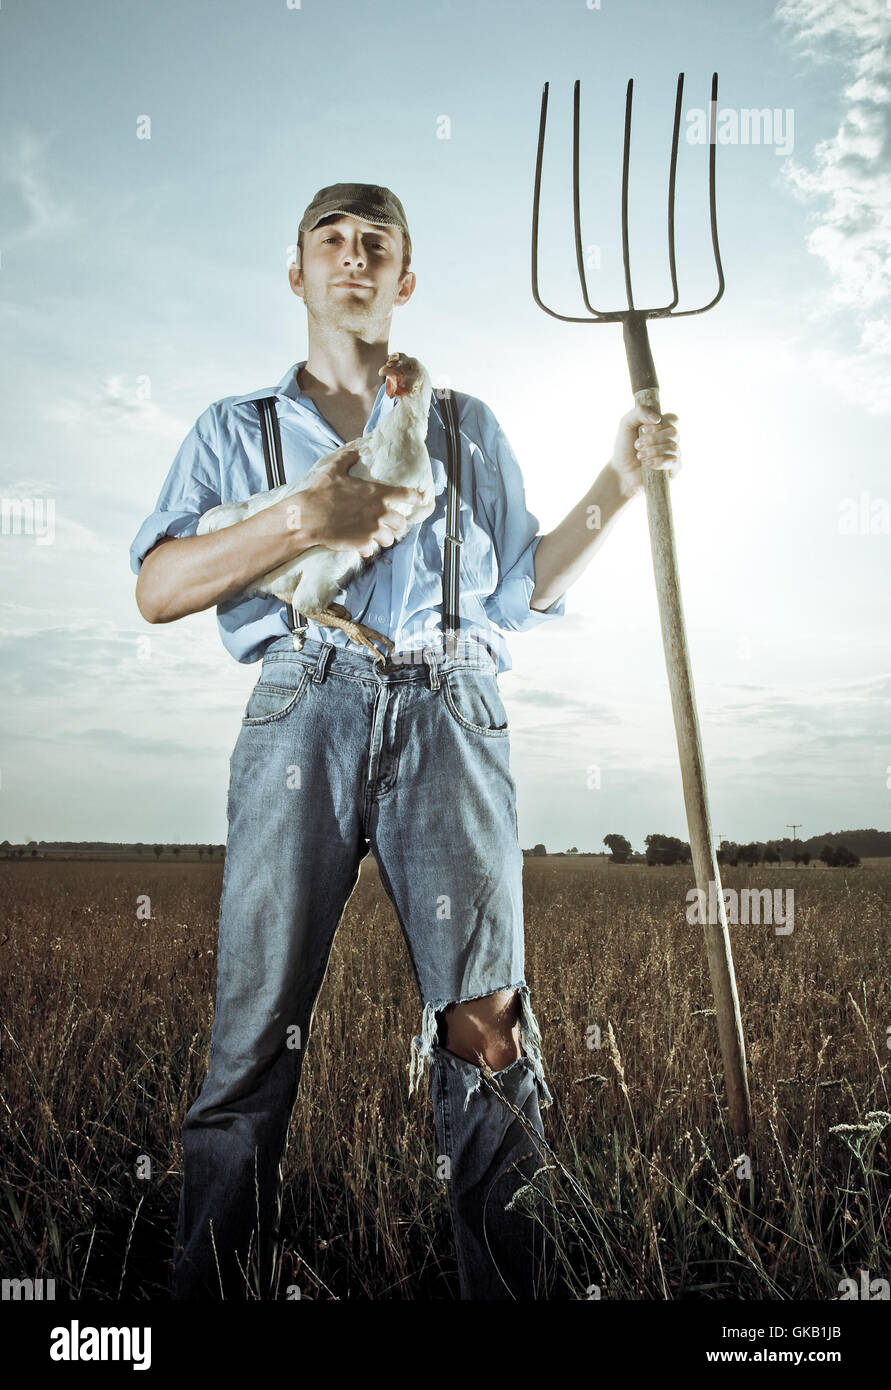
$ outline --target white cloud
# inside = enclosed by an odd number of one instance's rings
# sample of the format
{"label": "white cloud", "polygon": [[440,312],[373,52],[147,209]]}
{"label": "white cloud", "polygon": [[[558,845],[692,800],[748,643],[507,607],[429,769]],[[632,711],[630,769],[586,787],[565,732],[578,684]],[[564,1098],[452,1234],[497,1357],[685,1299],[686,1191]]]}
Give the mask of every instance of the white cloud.
{"label": "white cloud", "polygon": [[[888,8],[886,0],[846,0],[842,6],[835,0],[787,0],[777,8],[777,17],[782,21],[792,24],[797,28],[804,51],[818,62],[837,56],[834,50],[830,53],[821,41],[828,39],[837,40],[859,49],[863,44],[880,42],[888,33]],[[813,45],[807,40],[816,40]]]}
{"label": "white cloud", "polygon": [[808,164],[786,161],[784,174],[797,197],[816,205],[807,247],[825,263],[830,276],[829,311],[852,307],[864,316],[859,319],[860,341],[852,354],[825,347],[813,355],[812,366],[853,401],[875,413],[891,411],[891,334],[881,319],[891,305],[891,8],[885,0],[847,0],[842,6],[833,0],[788,0],[777,9],[777,18],[789,27],[802,50],[817,62],[842,61],[853,75],[843,94],[847,109],[835,134],[817,143]]}
{"label": "white cloud", "polygon": [[25,223],[5,237],[5,245],[48,236],[56,237],[72,228],[75,222],[73,209],[59,197],[53,187],[47,157],[49,140],[25,129],[12,136],[5,144],[0,165],[5,181],[13,186],[26,217]]}
{"label": "white cloud", "polygon": [[149,438],[155,442],[178,447],[191,425],[166,412],[141,391],[134,378],[130,379],[120,374],[111,374],[104,378],[98,389],[80,396],[60,397],[44,406],[43,413],[46,419],[69,430],[84,430],[91,438],[96,431],[117,437],[126,429],[142,442]]}

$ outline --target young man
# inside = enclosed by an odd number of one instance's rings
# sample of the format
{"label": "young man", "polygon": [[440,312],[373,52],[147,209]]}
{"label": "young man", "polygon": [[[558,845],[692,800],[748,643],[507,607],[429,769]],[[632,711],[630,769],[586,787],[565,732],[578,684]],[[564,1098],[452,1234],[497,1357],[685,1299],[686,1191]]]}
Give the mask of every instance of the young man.
{"label": "young man", "polygon": [[[339,920],[370,847],[405,934],[424,1006],[421,1033],[414,1040],[409,1093],[429,1060],[438,1151],[450,1159],[449,1194],[463,1299],[535,1298],[544,1290],[542,1226],[505,1206],[543,1161],[529,1133],[544,1136],[539,1105],[550,1103],[524,968],[522,872],[506,719],[496,679],[511,663],[500,629],[520,631],[563,614],[567,587],[583,572],[622,508],[642,487],[642,466],[680,468],[676,419],[636,408],[622,417],[612,458],[567,517],[544,537],[527,508],[520,469],[497,419],[481,400],[456,391],[462,454],[459,652],[441,643],[447,445],[441,403],[432,400],[427,441],[438,495],[435,512],[394,544],[405,519],[389,505],[410,491],[349,476],[358,452],[343,448],[396,406],[381,383],[394,307],[406,304],[415,289],[408,227],[401,202],[386,187],[338,183],[320,190],[303,215],[289,284],[307,307],[308,357],[290,368],[274,391],[288,482],[300,479],[319,458],[340,449],[312,487],[289,499],[216,533],[194,534],[204,511],[268,487],[256,405],[269,389],[216,401],[199,417],[177,454],[156,506],[130,547],[139,611],[151,623],[168,622],[216,605],[222,642],[239,662],[264,661],[231,758],[227,849],[220,907],[217,989],[208,1074],[183,1123],[184,1171],[174,1257],[174,1297],[211,1299],[269,1293],[278,1233],[283,1156],[312,1018]],[[295,650],[280,600],[243,594],[251,582],[318,543],[377,557],[337,595],[353,616],[393,639],[397,652],[383,670],[341,630],[310,623],[303,649]]]}

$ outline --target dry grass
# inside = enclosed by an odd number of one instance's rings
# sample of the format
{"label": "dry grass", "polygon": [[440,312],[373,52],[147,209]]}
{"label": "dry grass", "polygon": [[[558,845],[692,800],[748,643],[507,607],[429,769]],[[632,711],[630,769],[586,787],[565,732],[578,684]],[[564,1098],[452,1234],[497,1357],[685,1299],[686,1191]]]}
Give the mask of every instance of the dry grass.
{"label": "dry grass", "polygon": [[[888,898],[891,862],[876,860],[855,871],[780,868],[726,871],[725,885],[795,886],[795,931],[786,938],[761,925],[732,928],[758,1137],[747,1179],[728,1129],[701,931],[683,920],[690,871],[550,859],[526,862],[527,970],[555,1106],[544,1112],[560,1231],[563,1298],[586,1298],[595,1284],[607,1298],[832,1299],[845,1276],[889,1275],[889,1209],[891,961]],[[165,1298],[181,1163],[179,1125],[204,1076],[215,980],[215,930],[222,866],[200,864],[2,863],[3,1048],[0,1237],[3,1277],[55,1277],[58,1297]],[[401,932],[369,860],[337,935],[306,1058],[287,1154],[281,1281],[314,1298],[418,1299],[458,1297],[446,1192],[435,1176],[435,1139],[427,1087],[407,1101],[408,1042],[420,1026],[420,1006]],[[152,921],[136,919],[139,894],[151,897]],[[592,1024],[601,1028],[601,1048],[588,1048]]]}

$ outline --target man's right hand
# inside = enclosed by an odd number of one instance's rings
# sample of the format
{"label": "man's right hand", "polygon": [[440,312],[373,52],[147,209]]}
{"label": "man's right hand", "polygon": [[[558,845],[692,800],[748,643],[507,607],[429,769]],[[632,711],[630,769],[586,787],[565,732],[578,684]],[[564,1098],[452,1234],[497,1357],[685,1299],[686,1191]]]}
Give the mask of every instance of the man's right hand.
{"label": "man's right hand", "polygon": [[310,486],[278,505],[299,507],[300,527],[306,536],[332,550],[356,550],[365,558],[373,557],[381,549],[390,547],[405,533],[406,515],[392,507],[393,502],[416,504],[424,495],[419,489],[382,483],[349,475],[359,456],[359,448],[344,446],[333,454]]}

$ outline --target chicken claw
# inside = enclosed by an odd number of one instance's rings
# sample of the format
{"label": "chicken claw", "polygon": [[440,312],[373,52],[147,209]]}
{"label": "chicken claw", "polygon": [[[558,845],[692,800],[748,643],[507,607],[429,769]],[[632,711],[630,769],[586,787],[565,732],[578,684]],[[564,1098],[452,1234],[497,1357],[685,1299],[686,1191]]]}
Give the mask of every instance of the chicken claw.
{"label": "chicken claw", "polygon": [[[387,636],[364,624],[357,622],[343,605],[330,603],[327,608],[314,611],[305,611],[304,616],[310,617],[321,625],[336,627],[345,632],[353,641],[372,652],[378,665],[385,666],[395,650],[395,643]],[[378,639],[388,649],[386,653],[381,653],[374,645],[370,638]]]}

